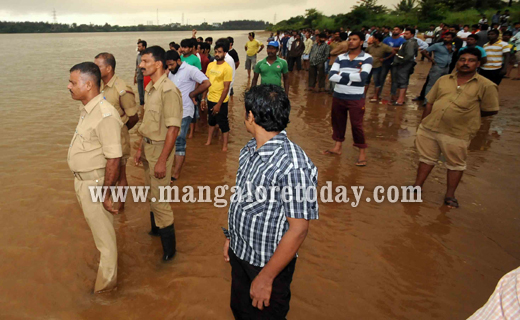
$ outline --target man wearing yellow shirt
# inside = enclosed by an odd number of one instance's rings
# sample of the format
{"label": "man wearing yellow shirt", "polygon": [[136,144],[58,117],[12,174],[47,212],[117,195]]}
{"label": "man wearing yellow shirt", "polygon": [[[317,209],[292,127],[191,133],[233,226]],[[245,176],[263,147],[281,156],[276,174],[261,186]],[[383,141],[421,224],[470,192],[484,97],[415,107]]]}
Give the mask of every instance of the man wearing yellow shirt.
{"label": "man wearing yellow shirt", "polygon": [[[206,75],[212,85],[203,94],[203,98],[201,104],[201,110],[208,108],[208,123],[209,127],[208,134],[208,139],[205,145],[210,145],[216,124],[218,124],[222,133],[223,141],[222,151],[227,152],[227,148],[229,133],[228,108],[229,92],[230,86],[233,79],[233,70],[229,64],[225,61],[225,57],[229,49],[229,41],[224,38],[217,40],[215,47],[215,61],[211,62],[207,67]],[[206,96],[208,101],[206,103]]]}
{"label": "man wearing yellow shirt", "polygon": [[248,77],[250,77],[251,69],[255,69],[254,68],[256,64],[257,53],[259,53],[262,49],[263,51],[264,46],[261,42],[255,39],[255,34],[254,32],[250,32],[248,36],[249,41],[246,43],[245,48],[247,54],[246,56],[246,60],[245,67],[248,73]]}

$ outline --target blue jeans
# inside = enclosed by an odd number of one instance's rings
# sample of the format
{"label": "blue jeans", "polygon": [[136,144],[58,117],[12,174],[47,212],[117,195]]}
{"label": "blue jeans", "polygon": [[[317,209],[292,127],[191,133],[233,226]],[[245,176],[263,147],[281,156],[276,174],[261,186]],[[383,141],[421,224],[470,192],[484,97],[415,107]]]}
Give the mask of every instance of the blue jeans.
{"label": "blue jeans", "polygon": [[366,83],[367,87],[370,83],[372,77],[374,80],[374,84],[375,88],[380,88],[381,86],[381,82],[380,76],[382,69],[382,67],[377,67],[379,68],[373,68],[367,79]]}
{"label": "blue jeans", "polygon": [[[449,66],[443,67],[441,67],[435,64],[431,68],[428,76],[428,80],[425,91],[425,97],[429,92],[440,77],[449,73]],[[427,99],[425,99],[425,102],[427,102]]]}
{"label": "blue jeans", "polygon": [[181,156],[185,156],[186,152],[186,138],[192,119],[193,118],[189,116],[183,118],[181,124],[180,132],[179,133],[175,143],[175,155]]}
{"label": "blue jeans", "polygon": [[[381,92],[382,92],[387,76],[390,70],[392,69],[392,65],[384,64],[383,64],[380,75],[380,78],[379,83],[380,81]],[[396,95],[397,93],[397,82],[395,78],[394,72],[392,72],[391,75],[392,82],[391,89],[391,95]]]}

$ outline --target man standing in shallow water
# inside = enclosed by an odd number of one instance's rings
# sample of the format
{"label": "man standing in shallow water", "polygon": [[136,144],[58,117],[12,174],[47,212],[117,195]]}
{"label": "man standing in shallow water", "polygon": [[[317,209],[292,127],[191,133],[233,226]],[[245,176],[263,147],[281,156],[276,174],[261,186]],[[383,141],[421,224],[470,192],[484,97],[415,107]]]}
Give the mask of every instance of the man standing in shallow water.
{"label": "man standing in shallow water", "polygon": [[93,202],[91,196],[89,187],[106,187],[115,186],[119,175],[119,168],[122,154],[121,139],[121,128],[123,124],[116,109],[110,103],[105,100],[100,92],[101,74],[97,65],[91,62],[85,62],[73,66],[70,70],[70,77],[68,87],[72,98],[82,102],[80,109],[80,118],[70,145],[67,158],[68,164],[75,177],[74,185],[77,198],[93,236],[95,244],[100,254],[100,261],[94,289],[95,293],[107,292],[116,289],[117,283],[117,246],[112,213],[117,215],[118,211],[113,209],[110,189],[107,190],[103,202]]}
{"label": "man standing in shallow water", "polygon": [[164,49],[158,46],[153,46],[148,48],[143,52],[141,64],[139,66],[145,76],[150,76],[151,82],[147,85],[144,117],[138,132],[142,137],[134,159],[136,165],[142,162],[145,172],[145,185],[150,187],[149,197],[150,205],[150,215],[152,228],[150,234],[160,236],[163,249],[163,260],[167,261],[173,258],[176,252],[176,242],[173,212],[169,202],[160,202],[160,188],[169,186],[174,157],[175,143],[181,126],[183,110],[181,92],[167,76],[167,68]]}
{"label": "man standing in shallow water", "polygon": [[[297,258],[297,252],[306,237],[309,226],[309,220],[318,219],[318,204],[313,196],[301,196],[300,190],[316,190],[318,171],[312,162],[301,148],[288,139],[285,129],[289,121],[290,103],[286,94],[280,86],[272,85],[259,85],[251,88],[245,95],[245,128],[253,137],[240,152],[239,165],[236,180],[238,191],[232,198],[229,210],[228,223],[228,230],[224,229],[226,238],[223,250],[224,259],[232,265],[231,306],[235,319],[285,319],[288,312],[291,293],[290,288]],[[251,181],[257,187],[265,187],[268,199],[260,197],[257,189],[248,200],[248,185]],[[271,192],[275,186],[280,192]]]}
{"label": "man standing in shallow water", "polygon": [[[134,93],[131,87],[127,85],[124,81],[115,74],[116,61],[114,56],[106,51],[97,55],[94,62],[99,68],[101,73],[102,83],[101,92],[109,103],[115,107],[119,114],[124,125],[121,130],[121,139],[123,154],[120,166],[120,175],[118,181],[118,186],[123,187],[128,185],[126,174],[126,165],[131,151],[129,130],[132,129],[139,120]],[[119,207],[120,211],[124,209],[125,202],[121,202]]]}
{"label": "man standing in shallow water", "polygon": [[476,48],[469,48],[461,51],[456,67],[458,72],[443,76],[437,81],[427,96],[428,102],[424,111],[421,122],[416,134],[416,146],[420,155],[420,161],[414,186],[422,187],[431,171],[438,161],[441,153],[446,157],[447,177],[447,189],[444,202],[447,206],[456,208],[460,205],[454,195],[466,167],[467,149],[471,141],[481,126],[481,118],[497,114],[499,109],[498,86],[476,72],[480,66],[481,52]]}

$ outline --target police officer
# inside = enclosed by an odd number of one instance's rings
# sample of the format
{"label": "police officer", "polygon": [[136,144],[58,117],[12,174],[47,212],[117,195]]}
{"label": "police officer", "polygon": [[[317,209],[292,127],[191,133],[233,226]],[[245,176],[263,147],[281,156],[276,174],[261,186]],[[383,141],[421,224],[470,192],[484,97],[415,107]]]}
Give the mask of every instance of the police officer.
{"label": "police officer", "polygon": [[145,170],[145,184],[150,187],[150,212],[152,228],[151,233],[160,235],[164,253],[163,257],[164,261],[170,260],[175,255],[176,247],[173,212],[169,203],[165,202],[159,202],[160,196],[159,187],[166,187],[170,185],[171,170],[173,165],[175,144],[181,125],[183,109],[181,92],[167,76],[167,67],[165,59],[165,50],[158,46],[153,46],[146,49],[141,56],[140,67],[144,76],[150,76],[151,80],[145,89],[145,104],[143,121],[137,132],[142,136],[141,142],[134,158],[136,165],[142,162]]}
{"label": "police officer", "polygon": [[103,201],[94,202],[89,191],[89,186],[114,186],[119,176],[119,168],[122,154],[121,141],[121,129],[123,124],[117,111],[111,104],[106,101],[100,91],[101,74],[97,65],[91,62],[84,62],[73,66],[70,70],[70,77],[68,87],[73,99],[81,101],[83,105],[80,108],[80,118],[69,149],[67,158],[69,167],[75,176],[74,184],[77,198],[92,233],[97,248],[101,254],[97,277],[94,290],[96,293],[108,291],[115,289],[117,280],[117,246],[112,214],[117,214],[117,210],[113,210],[110,190],[107,191]]}
{"label": "police officer", "polygon": [[[119,114],[124,125],[121,131],[121,140],[123,153],[120,166],[120,175],[118,181],[118,186],[123,187],[128,185],[126,174],[126,167],[127,161],[130,156],[130,149],[131,151],[129,130],[132,129],[139,120],[134,93],[131,87],[127,85],[124,81],[115,74],[116,61],[113,55],[109,53],[104,52],[97,55],[94,62],[100,69],[102,81],[101,88],[101,92],[107,101],[115,107]],[[124,202],[120,203],[119,210],[124,209]]]}

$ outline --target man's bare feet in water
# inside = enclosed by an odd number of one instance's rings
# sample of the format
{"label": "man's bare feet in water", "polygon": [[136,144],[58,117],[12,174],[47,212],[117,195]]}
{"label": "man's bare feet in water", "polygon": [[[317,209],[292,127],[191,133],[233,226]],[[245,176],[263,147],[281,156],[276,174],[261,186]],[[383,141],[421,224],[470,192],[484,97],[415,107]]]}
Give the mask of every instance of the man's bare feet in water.
{"label": "man's bare feet in water", "polygon": [[340,155],[343,153],[341,152],[342,146],[342,142],[340,142],[336,141],[334,147],[330,149],[323,151],[322,154],[327,155]]}

